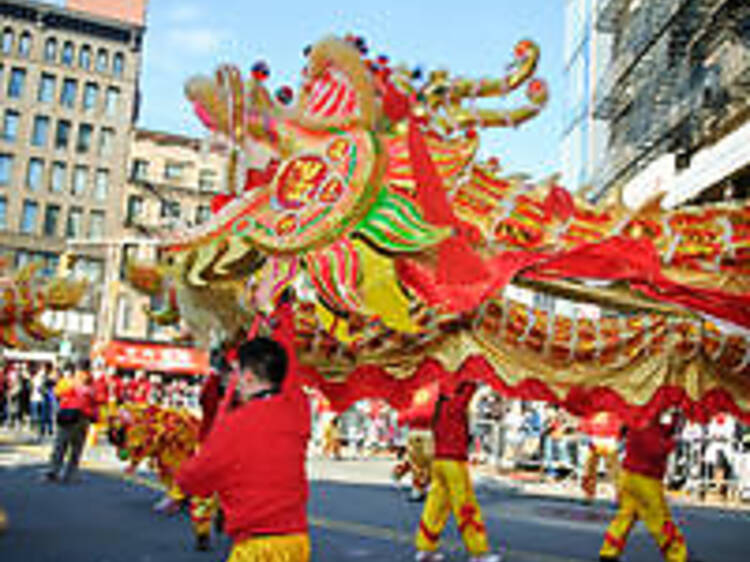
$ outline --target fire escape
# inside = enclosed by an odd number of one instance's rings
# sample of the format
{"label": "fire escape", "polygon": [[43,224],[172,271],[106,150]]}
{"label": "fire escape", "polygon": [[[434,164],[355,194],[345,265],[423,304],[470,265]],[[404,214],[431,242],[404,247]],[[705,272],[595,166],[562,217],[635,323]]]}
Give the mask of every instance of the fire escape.
{"label": "fire escape", "polygon": [[[701,132],[709,115],[716,114],[720,106],[729,100],[726,93],[737,84],[747,83],[749,71],[748,56],[750,46],[748,13],[750,9],[743,0],[606,0],[597,14],[597,31],[613,34],[614,44],[611,65],[597,87],[594,99],[594,116],[610,122],[610,139],[604,166],[597,172],[594,194],[598,199],[612,186],[626,181],[654,159],[667,152],[675,152],[677,166],[689,165],[690,154],[701,141]],[[711,55],[724,33],[746,41],[718,62],[711,62]]]}

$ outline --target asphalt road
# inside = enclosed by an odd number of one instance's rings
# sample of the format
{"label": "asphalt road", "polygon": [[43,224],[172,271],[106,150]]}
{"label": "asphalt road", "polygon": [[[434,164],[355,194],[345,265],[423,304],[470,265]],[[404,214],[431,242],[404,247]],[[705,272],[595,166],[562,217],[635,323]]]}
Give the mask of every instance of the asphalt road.
{"label": "asphalt road", "polygon": [[[229,546],[224,536],[214,541],[212,552],[196,553],[186,515],[171,518],[152,513],[151,506],[160,495],[145,478],[127,482],[102,450],[89,455],[90,461],[83,482],[66,486],[43,483],[40,478],[43,449],[17,446],[0,445],[0,504],[9,512],[11,527],[0,539],[0,562],[212,562],[226,559]],[[329,562],[360,561],[404,561],[413,560],[412,537],[422,505],[406,503],[404,494],[387,482],[389,461],[340,462],[312,461],[309,469],[312,480],[310,506],[313,560]],[[574,502],[525,496],[509,489],[479,483],[478,492],[493,545],[506,548],[508,562],[578,562],[595,559],[612,508],[605,504],[587,508]],[[715,510],[682,508],[675,511],[692,551],[703,561],[736,562],[748,560],[749,514]],[[657,548],[640,525],[631,536],[626,561],[655,562],[661,560]],[[456,539],[455,526],[451,524],[444,547],[450,562],[467,559]]]}

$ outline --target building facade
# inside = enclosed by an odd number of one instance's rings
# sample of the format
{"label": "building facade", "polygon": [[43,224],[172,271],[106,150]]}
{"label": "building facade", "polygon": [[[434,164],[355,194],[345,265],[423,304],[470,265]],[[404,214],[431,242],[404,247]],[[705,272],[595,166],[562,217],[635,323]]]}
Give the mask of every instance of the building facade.
{"label": "building facade", "polygon": [[611,36],[611,63],[596,88],[594,108],[595,116],[609,124],[606,158],[595,179],[595,197],[601,198],[619,192],[626,204],[636,207],[658,193],[666,193],[662,205],[668,208],[697,198],[746,197],[750,180],[750,66],[750,3],[744,0],[605,0],[598,8],[595,26],[598,32]]}
{"label": "building facade", "polygon": [[152,243],[160,230],[183,228],[206,221],[210,216],[212,198],[224,190],[226,165],[224,156],[199,139],[178,135],[145,130],[134,130],[128,168],[129,176],[118,217],[123,233],[118,251],[119,270],[117,276],[107,283],[112,291],[110,301],[116,308],[106,335],[106,339],[165,341],[179,335],[172,329],[161,329],[150,322],[145,310],[149,306],[158,307],[159,303],[151,302],[124,283],[128,260],[154,261],[157,256]]}
{"label": "building facade", "polygon": [[132,127],[136,117],[144,28],[139,24],[29,0],[0,0],[0,251],[15,268],[37,261],[41,274],[52,275],[58,267],[61,254],[72,247],[76,256],[73,274],[90,279],[90,290],[79,310],[54,315],[52,326],[63,329],[79,354],[86,354],[92,338],[99,328],[97,317],[102,295],[102,283],[107,275],[107,250],[96,241],[118,236],[121,229],[117,219],[122,205]]}
{"label": "building facade", "polygon": [[594,99],[596,86],[607,67],[611,40],[609,36],[598,32],[595,24],[601,0],[565,0],[564,65],[564,108],[563,136],[561,145],[562,175],[563,185],[572,190],[588,187],[592,184],[597,167],[601,166],[607,139],[607,123],[594,117]]}

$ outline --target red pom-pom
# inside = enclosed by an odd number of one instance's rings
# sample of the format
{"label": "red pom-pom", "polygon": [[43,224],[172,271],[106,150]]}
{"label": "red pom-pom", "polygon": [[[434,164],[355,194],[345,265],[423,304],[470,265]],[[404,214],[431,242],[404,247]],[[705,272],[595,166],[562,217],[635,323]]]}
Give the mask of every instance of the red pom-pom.
{"label": "red pom-pom", "polygon": [[477,133],[475,129],[474,128],[470,128],[466,130],[465,135],[467,139],[474,139],[477,137]]}
{"label": "red pom-pom", "polygon": [[257,61],[251,68],[251,73],[253,78],[258,81],[263,81],[267,79],[270,75],[270,69],[267,63],[263,61]]}

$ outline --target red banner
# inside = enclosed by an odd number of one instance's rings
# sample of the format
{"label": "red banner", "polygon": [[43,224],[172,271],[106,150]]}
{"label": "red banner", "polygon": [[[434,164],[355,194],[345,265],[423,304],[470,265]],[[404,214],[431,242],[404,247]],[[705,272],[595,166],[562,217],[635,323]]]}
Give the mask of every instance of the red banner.
{"label": "red banner", "polygon": [[180,347],[146,343],[138,343],[118,341],[107,342],[102,352],[102,357],[107,365],[125,369],[153,371],[183,374],[207,374],[209,370],[209,355],[206,351],[193,348]]}

